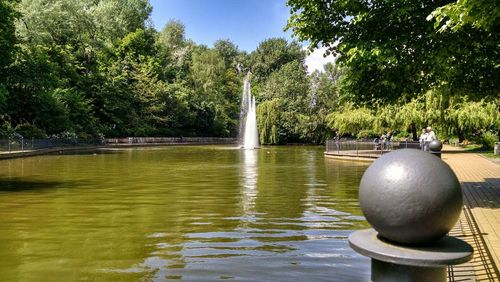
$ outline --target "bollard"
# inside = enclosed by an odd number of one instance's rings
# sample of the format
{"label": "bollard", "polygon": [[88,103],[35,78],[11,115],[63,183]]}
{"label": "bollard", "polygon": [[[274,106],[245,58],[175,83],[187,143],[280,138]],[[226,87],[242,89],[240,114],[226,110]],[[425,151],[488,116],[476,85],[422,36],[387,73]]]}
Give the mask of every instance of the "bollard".
{"label": "bollard", "polygon": [[494,151],[494,155],[500,155],[500,142],[496,142],[495,144]]}
{"label": "bollard", "polygon": [[442,143],[438,140],[434,140],[429,143],[429,147],[430,153],[440,158],[441,158]]}
{"label": "bollard", "polygon": [[456,223],[462,208],[462,191],[457,178],[451,169],[441,160],[419,150],[402,149],[383,155],[370,166],[362,177],[359,190],[360,206],[368,222],[372,225],[373,229],[356,231],[349,236],[349,243],[352,249],[363,255],[370,257],[372,261],[371,281],[446,281],[446,266],[463,263],[471,259],[473,251],[472,247],[464,241],[446,235]]}

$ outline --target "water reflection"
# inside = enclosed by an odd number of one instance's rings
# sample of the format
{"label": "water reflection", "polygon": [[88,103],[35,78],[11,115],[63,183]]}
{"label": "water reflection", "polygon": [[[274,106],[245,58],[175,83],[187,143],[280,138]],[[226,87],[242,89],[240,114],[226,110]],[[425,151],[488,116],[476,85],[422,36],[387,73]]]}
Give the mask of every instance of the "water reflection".
{"label": "water reflection", "polygon": [[[157,149],[126,150],[112,154],[57,156],[46,156],[0,162],[0,183],[7,181],[11,187],[19,186],[19,192],[0,191],[0,280],[51,280],[55,275],[63,280],[125,281],[149,280],[162,281],[172,279],[207,281],[227,279],[259,281],[281,280],[294,281],[362,281],[368,279],[369,262],[349,249],[346,238],[351,231],[366,226],[357,202],[357,184],[366,166],[323,160],[322,148],[302,147],[274,147],[257,150],[233,150],[209,146],[205,147],[177,147]],[[29,189],[29,183],[56,183],[40,189]]]}
{"label": "water reflection", "polygon": [[240,150],[243,158],[241,165],[242,193],[242,198],[243,218],[254,218],[255,209],[255,200],[257,196],[257,181],[258,175],[257,168],[258,150]]}

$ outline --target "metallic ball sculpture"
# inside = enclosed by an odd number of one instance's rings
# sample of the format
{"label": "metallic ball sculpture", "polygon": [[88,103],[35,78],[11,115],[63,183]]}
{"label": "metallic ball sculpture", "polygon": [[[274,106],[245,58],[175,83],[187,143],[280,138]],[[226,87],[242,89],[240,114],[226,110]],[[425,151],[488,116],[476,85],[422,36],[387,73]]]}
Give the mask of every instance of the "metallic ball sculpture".
{"label": "metallic ball sculpture", "polygon": [[402,149],[383,155],[370,166],[364,174],[361,180],[359,194],[361,208],[367,220],[381,237],[398,243],[411,244],[429,243],[438,240],[447,234],[455,224],[461,212],[462,204],[462,194],[459,182],[455,174],[443,161],[423,151],[411,149]]}
{"label": "metallic ball sculpture", "polygon": [[441,142],[438,140],[434,140],[429,143],[429,147],[430,151],[441,151],[442,147],[443,147]]}

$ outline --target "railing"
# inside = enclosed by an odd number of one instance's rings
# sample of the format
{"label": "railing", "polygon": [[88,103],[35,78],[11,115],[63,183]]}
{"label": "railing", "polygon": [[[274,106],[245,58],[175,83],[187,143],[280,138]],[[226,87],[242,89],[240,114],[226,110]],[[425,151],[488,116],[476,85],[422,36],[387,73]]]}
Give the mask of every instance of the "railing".
{"label": "railing", "polygon": [[207,137],[128,137],[124,138],[111,138],[105,139],[106,145],[116,145],[139,144],[231,144],[236,143],[237,139],[235,138],[229,138]]}
{"label": "railing", "polygon": [[16,137],[2,138],[0,140],[0,152],[9,152],[22,151],[42,149],[58,147],[83,146],[96,146],[104,144],[104,140],[96,138],[97,139],[89,139],[67,138],[50,138],[42,139],[28,138],[24,138],[21,136],[14,136]]}
{"label": "railing", "polygon": [[420,146],[418,142],[406,141],[380,141],[358,140],[344,140],[328,140],[326,143],[326,153],[330,155],[375,158],[383,154],[393,150],[409,148],[414,149],[420,149]]}
{"label": "railing", "polygon": [[149,145],[158,144],[233,144],[238,140],[235,138],[199,137],[135,137],[117,138],[101,139],[97,138],[93,139],[63,138],[51,138],[43,139],[25,138],[19,135],[18,135],[7,138],[0,138],[0,152],[11,152],[33,150],[60,147],[83,146],[117,145],[138,144],[151,144]]}

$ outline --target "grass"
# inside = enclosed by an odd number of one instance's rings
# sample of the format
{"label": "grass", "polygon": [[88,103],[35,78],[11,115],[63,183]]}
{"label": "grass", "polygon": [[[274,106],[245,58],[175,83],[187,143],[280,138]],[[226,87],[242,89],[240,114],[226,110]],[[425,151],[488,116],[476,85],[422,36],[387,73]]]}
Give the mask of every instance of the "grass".
{"label": "grass", "polygon": [[483,145],[479,144],[467,144],[469,145],[462,146],[466,152],[473,152],[478,153],[488,158],[499,159],[500,159],[500,155],[494,155],[493,149],[487,149],[483,148]]}
{"label": "grass", "polygon": [[498,159],[496,158],[500,159],[500,155],[494,155],[494,153],[492,152],[483,152],[480,154],[488,158],[493,158]]}
{"label": "grass", "polygon": [[490,150],[485,150],[481,144],[469,144],[462,147],[466,150],[464,151],[479,152],[483,152],[488,151]]}

